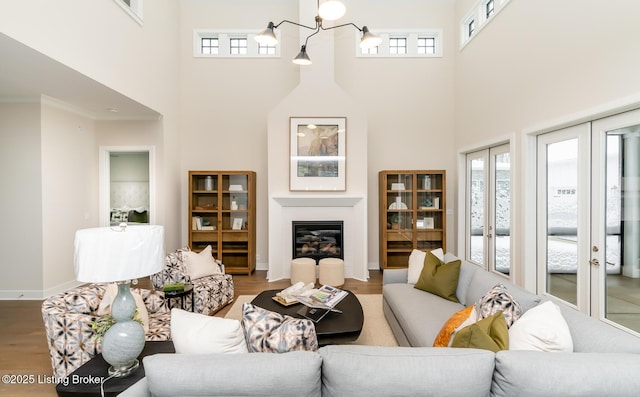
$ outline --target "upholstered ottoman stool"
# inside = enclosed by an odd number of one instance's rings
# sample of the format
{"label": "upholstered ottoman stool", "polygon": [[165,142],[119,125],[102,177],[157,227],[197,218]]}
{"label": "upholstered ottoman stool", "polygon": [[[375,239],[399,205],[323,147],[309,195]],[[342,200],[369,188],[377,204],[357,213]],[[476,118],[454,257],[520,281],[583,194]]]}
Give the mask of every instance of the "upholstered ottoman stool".
{"label": "upholstered ottoman stool", "polygon": [[344,284],[344,263],[342,259],[336,258],[324,258],[319,261],[319,283],[322,285],[329,285],[335,287],[342,287]]}
{"label": "upholstered ottoman stool", "polygon": [[292,286],[298,282],[302,281],[305,285],[309,283],[315,284],[316,280],[316,260],[309,258],[297,258],[292,260],[291,265],[291,275],[290,277]]}

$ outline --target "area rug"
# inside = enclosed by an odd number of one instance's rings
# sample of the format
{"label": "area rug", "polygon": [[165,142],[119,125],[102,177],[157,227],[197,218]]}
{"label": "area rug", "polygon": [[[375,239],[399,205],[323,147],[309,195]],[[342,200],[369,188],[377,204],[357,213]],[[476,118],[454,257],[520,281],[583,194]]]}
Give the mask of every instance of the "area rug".
{"label": "area rug", "polygon": [[[357,340],[348,344],[364,345],[387,346],[398,346],[397,342],[384,316],[382,308],[382,294],[358,294],[356,295],[362,306],[364,314],[364,322],[362,332]],[[236,300],[224,318],[242,319],[242,304],[246,302],[250,302],[254,299],[255,295],[240,295]]]}

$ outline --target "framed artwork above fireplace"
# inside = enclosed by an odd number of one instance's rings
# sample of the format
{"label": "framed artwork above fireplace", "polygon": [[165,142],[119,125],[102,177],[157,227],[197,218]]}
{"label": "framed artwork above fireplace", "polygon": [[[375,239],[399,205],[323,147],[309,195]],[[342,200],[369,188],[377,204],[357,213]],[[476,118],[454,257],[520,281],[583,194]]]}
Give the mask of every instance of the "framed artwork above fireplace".
{"label": "framed artwork above fireplace", "polygon": [[346,191],[346,117],[290,117],[290,191]]}

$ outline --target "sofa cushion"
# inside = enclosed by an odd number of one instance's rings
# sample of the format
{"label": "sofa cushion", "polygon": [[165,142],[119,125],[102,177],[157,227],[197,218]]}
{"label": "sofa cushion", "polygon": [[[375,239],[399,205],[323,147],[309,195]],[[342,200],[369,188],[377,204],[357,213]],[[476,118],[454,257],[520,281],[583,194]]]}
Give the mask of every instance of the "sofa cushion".
{"label": "sofa cushion", "polygon": [[438,295],[443,298],[453,302],[459,302],[456,295],[461,263],[460,259],[452,262],[446,263],[437,258],[433,253],[428,252],[425,257],[424,266],[417,283],[415,284],[415,288]]}
{"label": "sofa cushion", "polygon": [[329,345],[318,350],[322,357],[322,396],[366,396],[370,397],[381,396],[443,396],[447,395],[466,396],[488,396],[494,367],[494,353],[472,349],[457,349],[390,347],[336,345]]}
{"label": "sofa cushion", "polygon": [[270,311],[248,303],[243,303],[243,309],[242,326],[244,330],[245,338],[249,352],[260,352],[281,353],[299,350],[309,350],[314,351],[318,349],[317,335],[312,321],[305,319],[298,319]]}
{"label": "sofa cushion", "polygon": [[258,353],[248,354],[210,354],[206,355],[160,354],[144,357],[143,364],[151,395],[158,397],[191,396],[280,396],[289,397],[310,396],[321,397],[321,356],[316,352],[301,351],[281,354]]}
{"label": "sofa cushion", "polygon": [[508,349],[509,345],[509,336],[506,321],[501,312],[498,312],[493,315],[483,319],[473,324],[462,329],[455,335],[451,346],[461,348],[473,348],[489,350],[495,352],[502,350]]}
{"label": "sofa cushion", "polygon": [[467,293],[465,303],[468,305],[478,301],[482,297],[494,286],[499,283],[504,285],[519,304],[524,312],[537,305],[540,301],[540,297],[532,293],[521,288],[510,282],[504,277],[482,270],[474,271]]}
{"label": "sofa cushion", "polygon": [[445,322],[456,312],[464,308],[461,304],[445,300],[435,295],[416,289],[411,284],[388,284],[383,286],[383,294],[385,302],[392,311],[399,324],[402,328],[410,345],[429,347],[433,346],[434,340]]}
{"label": "sofa cushion", "polygon": [[236,320],[204,315],[199,313],[194,313],[175,308],[171,309],[171,334],[176,353],[180,354],[247,353],[248,351],[240,321]]}
{"label": "sofa cushion", "polygon": [[491,316],[498,312],[502,312],[506,321],[507,327],[511,327],[514,321],[520,318],[522,314],[522,309],[520,305],[509,292],[503,284],[497,284],[488,291],[475,305],[475,307],[480,319],[483,319]]}
{"label": "sofa cushion", "polygon": [[633,353],[640,354],[640,338],[604,322],[591,317],[574,309],[564,304],[559,304],[561,312],[570,329],[573,345],[573,352],[580,352],[621,353]]}
{"label": "sofa cushion", "polygon": [[562,315],[558,306],[551,301],[547,301],[529,310],[513,324],[509,330],[509,350],[531,350],[555,352],[562,351],[573,352],[573,345],[571,335],[567,324]]}
{"label": "sofa cushion", "polygon": [[496,354],[495,370],[492,386],[492,396],[516,396],[521,397],[570,395],[575,396],[637,396],[640,389],[640,360],[637,354],[615,354],[571,353],[561,352],[551,353],[528,351],[501,351]]}

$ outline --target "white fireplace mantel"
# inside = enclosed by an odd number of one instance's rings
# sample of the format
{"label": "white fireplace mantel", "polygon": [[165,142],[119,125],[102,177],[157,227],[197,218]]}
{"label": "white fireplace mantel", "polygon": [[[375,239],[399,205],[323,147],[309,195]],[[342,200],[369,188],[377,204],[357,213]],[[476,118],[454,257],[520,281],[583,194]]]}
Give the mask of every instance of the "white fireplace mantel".
{"label": "white fireplace mantel", "polygon": [[362,196],[334,196],[330,195],[314,196],[297,196],[292,195],[288,196],[274,196],[271,198],[284,207],[352,207],[365,198]]}

